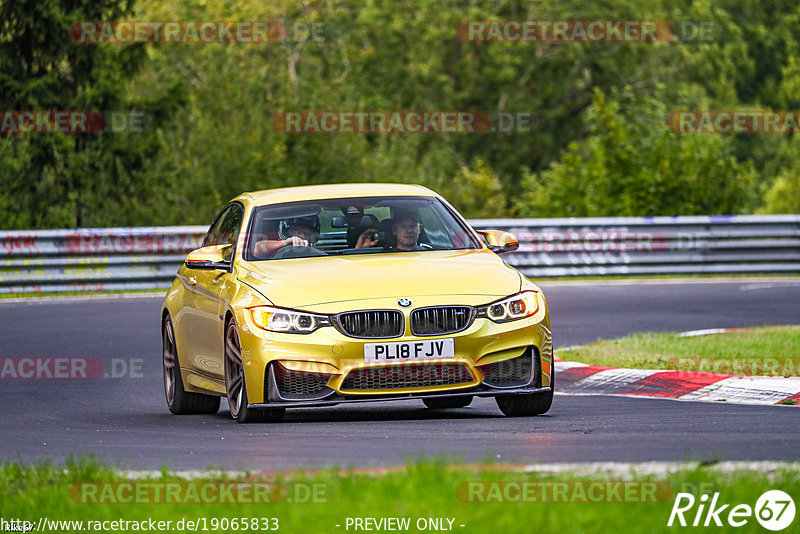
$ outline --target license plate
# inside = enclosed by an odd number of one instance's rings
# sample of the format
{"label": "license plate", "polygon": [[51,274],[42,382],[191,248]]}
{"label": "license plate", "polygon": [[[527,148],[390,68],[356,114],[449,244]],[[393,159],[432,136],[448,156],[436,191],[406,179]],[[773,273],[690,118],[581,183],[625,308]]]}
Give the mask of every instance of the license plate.
{"label": "license plate", "polygon": [[378,343],[365,343],[364,348],[364,355],[366,363],[385,362],[402,362],[432,359],[454,358],[454,340],[450,338],[441,339],[406,342]]}

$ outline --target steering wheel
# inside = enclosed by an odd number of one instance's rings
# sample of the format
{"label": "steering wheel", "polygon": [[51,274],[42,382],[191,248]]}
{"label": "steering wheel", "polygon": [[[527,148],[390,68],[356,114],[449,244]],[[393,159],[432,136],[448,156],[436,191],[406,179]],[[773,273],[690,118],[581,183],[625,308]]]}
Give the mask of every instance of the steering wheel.
{"label": "steering wheel", "polygon": [[298,247],[292,246],[284,246],[271,257],[274,259],[297,258],[302,257],[315,257],[328,255],[328,254],[313,247],[309,246],[302,246]]}

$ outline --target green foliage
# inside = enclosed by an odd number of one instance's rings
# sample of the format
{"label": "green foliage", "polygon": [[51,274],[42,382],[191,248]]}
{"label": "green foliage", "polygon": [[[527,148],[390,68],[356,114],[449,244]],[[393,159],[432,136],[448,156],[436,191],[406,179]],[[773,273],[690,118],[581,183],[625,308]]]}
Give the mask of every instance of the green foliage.
{"label": "green foliage", "polygon": [[[153,211],[144,209],[151,200],[155,183],[154,176],[143,171],[158,156],[160,145],[154,131],[148,134],[128,133],[64,134],[12,134],[0,137],[1,184],[0,205],[4,227],[66,227],[155,222]],[[128,80],[136,73],[145,57],[145,46],[89,45],[71,42],[67,29],[74,20],[117,20],[132,14],[132,2],[119,0],[45,1],[0,2],[0,93],[4,110],[47,110],[157,114],[164,113],[167,108],[161,103],[127,97]]]}
{"label": "green foliage", "polygon": [[472,218],[492,218],[507,212],[506,199],[503,188],[498,176],[490,166],[478,158],[472,168],[463,165],[453,179],[436,188],[443,195],[462,213],[469,213]]}
{"label": "green foliage", "polygon": [[516,203],[517,211],[523,217],[571,216],[600,216],[677,215],[738,213],[749,204],[754,175],[751,164],[740,165],[736,162],[728,139],[720,136],[697,134],[676,134],[669,130],[665,118],[667,114],[663,104],[655,99],[639,99],[627,90],[614,100],[609,100],[599,90],[595,92],[593,106],[585,114],[590,133],[587,139],[570,145],[559,161],[543,172],[527,174],[523,182],[525,190]]}
{"label": "green foliage", "polygon": [[796,164],[793,168],[785,171],[781,173],[770,188],[766,193],[764,198],[765,202],[764,206],[758,210],[759,213],[776,214],[795,214],[800,213],[800,164]]}
{"label": "green foliage", "polygon": [[[3,228],[207,223],[225,201],[245,190],[318,183],[372,181],[421,183],[442,192],[469,217],[722,213],[746,213],[770,202],[762,198],[773,184],[782,192],[800,158],[789,136],[677,136],[665,128],[664,115],[683,109],[796,109],[800,104],[800,40],[796,37],[800,8],[794,1],[755,3],[751,0],[607,1],[602,3],[504,0],[496,2],[343,0],[302,3],[282,0],[266,3],[237,0],[191,2],[144,0],[22,0],[0,3],[0,109],[140,110],[149,116],[147,132],[109,135],[26,135],[0,136],[0,224]],[[532,113],[532,130],[481,134],[295,134],[276,131],[272,119],[283,110],[476,110]],[[482,19],[591,19],[705,21],[713,23],[713,40],[642,43],[461,42],[455,35],[460,21]],[[70,42],[66,29],[74,20],[280,20],[287,26],[287,39],[273,44],[195,44],[89,45]]]}

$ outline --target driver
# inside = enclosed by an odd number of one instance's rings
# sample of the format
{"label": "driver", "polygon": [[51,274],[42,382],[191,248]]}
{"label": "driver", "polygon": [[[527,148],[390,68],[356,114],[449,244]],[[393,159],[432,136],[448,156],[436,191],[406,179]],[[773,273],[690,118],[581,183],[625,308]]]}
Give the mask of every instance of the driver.
{"label": "driver", "polygon": [[300,247],[315,246],[319,237],[320,231],[320,222],[318,216],[312,216],[298,217],[281,220],[279,224],[278,233],[280,237],[287,236],[283,239],[277,240],[262,240],[255,243],[254,254],[258,256],[265,257],[272,256],[280,250],[287,246]]}

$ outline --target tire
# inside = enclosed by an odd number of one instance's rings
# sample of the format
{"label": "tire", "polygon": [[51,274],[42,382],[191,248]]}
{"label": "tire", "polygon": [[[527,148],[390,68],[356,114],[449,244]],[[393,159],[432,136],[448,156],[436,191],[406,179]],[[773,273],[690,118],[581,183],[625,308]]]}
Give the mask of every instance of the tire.
{"label": "tire", "polygon": [[461,397],[424,398],[423,401],[425,406],[431,409],[440,409],[459,408],[468,406],[472,402],[473,398],[472,396],[463,396]]}
{"label": "tire", "polygon": [[504,415],[511,417],[521,417],[539,415],[545,414],[550,410],[553,400],[555,377],[555,367],[551,366],[552,371],[550,391],[540,393],[499,396],[495,397],[498,407]]}
{"label": "tire", "polygon": [[247,391],[241,355],[241,346],[239,341],[238,330],[232,318],[226,326],[225,335],[225,362],[224,366],[227,397],[231,415],[239,423],[279,422],[285,414],[285,408],[258,409],[248,408]]}
{"label": "tire", "polygon": [[185,391],[180,370],[179,360],[171,318],[167,316],[164,322],[162,332],[162,340],[163,352],[162,363],[164,379],[165,397],[170,412],[177,415],[202,414],[214,414],[219,410],[220,400],[218,396],[195,393]]}

